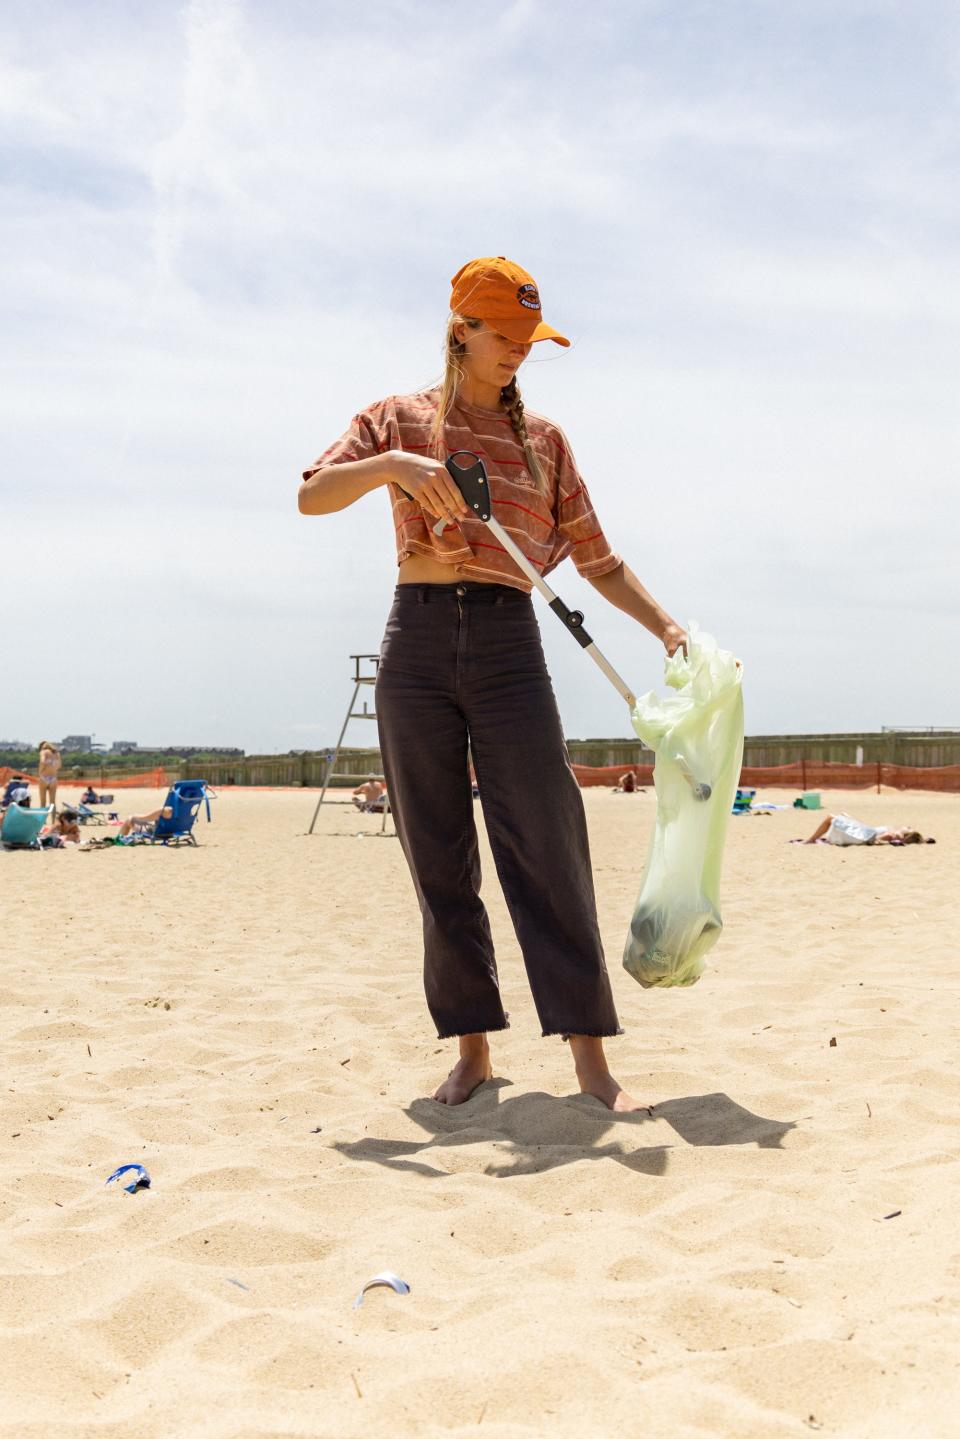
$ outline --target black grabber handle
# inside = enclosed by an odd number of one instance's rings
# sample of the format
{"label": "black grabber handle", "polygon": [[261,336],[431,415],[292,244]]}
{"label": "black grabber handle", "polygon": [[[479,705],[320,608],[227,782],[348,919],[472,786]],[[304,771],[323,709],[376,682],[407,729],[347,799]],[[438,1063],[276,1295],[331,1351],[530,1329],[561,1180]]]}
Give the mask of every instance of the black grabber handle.
{"label": "black grabber handle", "polygon": [[[455,452],[448,457],[445,466],[458,488],[464,500],[482,521],[487,522],[491,517],[491,505],[486,471],[482,459],[473,452],[463,450]],[[461,457],[472,460],[473,464],[463,467],[455,462]]]}
{"label": "black grabber handle", "polygon": [[572,635],[583,648],[589,647],[593,642],[592,638],[584,628],[584,614],[578,610],[570,610],[558,595],[549,603],[549,607],[561,620]]}
{"label": "black grabber handle", "polygon": [[[482,521],[489,523],[493,517],[487,473],[482,459],[474,452],[462,450],[449,455],[446,467],[464,499]],[[584,614],[578,610],[571,610],[532,568],[509,537],[504,535],[494,520],[494,525],[504,543],[512,550],[515,560],[542,593],[549,606],[580,645],[586,649],[594,643],[584,626]],[[461,459],[471,460],[472,464],[464,466],[456,462]]]}

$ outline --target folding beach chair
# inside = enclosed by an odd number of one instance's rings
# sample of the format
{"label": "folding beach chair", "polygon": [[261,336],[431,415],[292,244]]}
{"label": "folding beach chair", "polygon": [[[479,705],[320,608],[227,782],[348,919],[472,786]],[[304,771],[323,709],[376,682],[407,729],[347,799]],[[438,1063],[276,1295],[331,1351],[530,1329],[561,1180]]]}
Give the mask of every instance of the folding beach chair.
{"label": "folding beach chair", "polygon": [[11,803],[3,814],[2,826],[0,826],[0,843],[5,849],[24,848],[37,850],[42,849],[39,838],[40,832],[50,815],[52,806],[41,809],[26,809],[16,803]]}
{"label": "folding beach chair", "polygon": [[107,824],[109,820],[117,817],[114,813],[104,814],[82,802],[66,803],[61,806],[61,812],[76,820],[79,824],[84,825],[90,824],[103,826]]}
{"label": "folding beach chair", "polygon": [[151,832],[141,836],[151,843],[161,843],[178,847],[182,843],[196,846],[197,840],[191,831],[202,804],[206,805],[207,821],[211,820],[209,792],[206,782],[201,780],[184,780],[175,782],[164,801],[164,807],[172,810],[171,816],[158,818]]}

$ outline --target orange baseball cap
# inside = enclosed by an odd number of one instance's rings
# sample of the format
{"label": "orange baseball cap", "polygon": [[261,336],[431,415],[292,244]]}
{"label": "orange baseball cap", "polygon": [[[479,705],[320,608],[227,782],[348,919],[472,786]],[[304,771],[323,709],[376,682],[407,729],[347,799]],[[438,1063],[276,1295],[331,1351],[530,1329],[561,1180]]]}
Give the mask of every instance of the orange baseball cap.
{"label": "orange baseball cap", "polygon": [[450,311],[468,318],[482,319],[508,338],[524,344],[550,339],[563,346],[569,346],[570,341],[542,320],[540,299],[537,286],[531,275],[521,267],[502,256],[476,259],[463,266],[452,279]]}

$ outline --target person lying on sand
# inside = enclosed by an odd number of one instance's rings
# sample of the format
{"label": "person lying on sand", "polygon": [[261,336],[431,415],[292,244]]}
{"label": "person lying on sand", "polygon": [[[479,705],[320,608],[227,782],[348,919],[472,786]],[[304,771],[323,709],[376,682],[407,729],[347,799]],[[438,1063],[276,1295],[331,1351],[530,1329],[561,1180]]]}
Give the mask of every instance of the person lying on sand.
{"label": "person lying on sand", "polygon": [[814,844],[820,842],[841,846],[886,843],[894,845],[904,845],[922,843],[935,843],[934,839],[926,838],[912,828],[891,829],[885,826],[874,827],[859,821],[843,813],[835,815],[826,814],[809,839],[793,841],[797,843]]}
{"label": "person lying on sand", "polygon": [[119,837],[126,837],[135,831],[139,833],[151,830],[160,818],[171,818],[173,811],[170,806],[165,806],[143,815],[133,815],[124,821],[119,831]]}

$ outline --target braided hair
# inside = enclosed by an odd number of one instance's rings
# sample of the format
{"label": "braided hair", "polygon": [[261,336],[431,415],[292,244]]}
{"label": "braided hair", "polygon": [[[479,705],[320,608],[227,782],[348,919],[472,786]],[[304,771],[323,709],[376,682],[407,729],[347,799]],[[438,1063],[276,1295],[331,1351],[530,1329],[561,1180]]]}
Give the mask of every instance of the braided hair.
{"label": "braided hair", "polygon": [[[463,357],[467,346],[457,338],[454,326],[461,322],[471,329],[479,329],[485,322],[453,313],[448,320],[445,342],[445,365],[436,412],[431,428],[431,436],[437,458],[442,459],[444,427],[447,416],[455,400],[457,391],[464,377]],[[545,492],[547,485],[546,478],[527,431],[524,407],[515,375],[500,391],[500,404],[510,420],[511,426],[524,452],[529,472],[540,490]]]}
{"label": "braided hair", "polygon": [[507,386],[502,387],[500,394],[500,403],[507,414],[514,432],[523,449],[531,476],[542,491],[547,487],[540,463],[528,434],[524,411],[524,406],[515,374]]}

